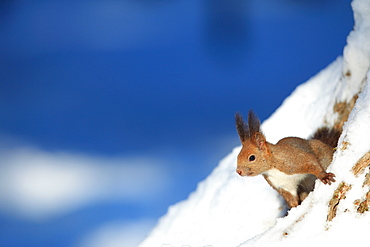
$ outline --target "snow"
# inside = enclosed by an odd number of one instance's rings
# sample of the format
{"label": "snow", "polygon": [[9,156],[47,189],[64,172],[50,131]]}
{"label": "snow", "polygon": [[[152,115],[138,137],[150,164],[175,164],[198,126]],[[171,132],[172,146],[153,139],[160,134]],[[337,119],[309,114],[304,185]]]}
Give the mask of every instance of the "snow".
{"label": "snow", "polygon": [[[241,242],[248,236],[252,237],[268,229],[275,221],[277,217],[281,216],[281,201],[275,192],[266,183],[263,178],[259,177],[253,178],[246,181],[239,179],[235,172],[236,156],[240,149],[237,148],[233,150],[232,154],[225,158],[206,180],[199,184],[197,191],[190,195],[189,199],[170,208],[167,217],[161,220],[159,228],[154,229],[153,236],[157,236],[153,240],[147,243],[147,246],[160,246],[164,243],[178,243],[178,247],[185,244],[192,246],[200,246],[218,243],[218,246],[235,246]],[[234,223],[240,221],[246,222],[256,220],[255,211],[265,211],[265,216],[258,217],[259,224],[255,225],[251,224],[247,224],[243,227]],[[233,233],[233,239],[230,239],[229,235],[224,235],[226,226],[228,233]],[[270,200],[269,203],[261,204],[261,202]],[[213,242],[208,241],[213,238]]]}
{"label": "snow", "polygon": [[[370,188],[363,188],[362,183],[364,179],[364,174],[357,178],[352,174],[351,170],[353,166],[366,152],[370,150],[370,140],[366,139],[364,141],[363,136],[369,136],[370,112],[370,73],[368,73],[368,78],[367,83],[357,101],[356,105],[350,115],[348,122],[345,124],[343,133],[340,142],[345,141],[350,143],[346,149],[342,150],[342,144],[340,144],[336,153],[330,170],[336,174],[337,182],[331,186],[326,186],[317,181],[315,191],[306,199],[300,207],[290,210],[288,217],[283,218],[278,220],[278,223],[262,235],[254,239],[247,241],[239,246],[291,246],[294,244],[300,244],[300,246],[312,246],[313,244],[328,243],[354,244],[366,241],[367,236],[364,234],[370,223],[370,218],[368,213],[360,214],[356,212],[354,201],[363,197]],[[337,215],[332,222],[327,222],[328,204],[332,196],[340,181],[350,184],[352,187],[347,194],[345,199],[341,201],[338,207]],[[350,230],[347,226],[351,226]]]}
{"label": "snow", "polygon": [[[332,163],[328,170],[336,174],[337,182],[329,186],[317,181],[315,189],[301,205],[288,211],[288,215],[284,216],[286,212],[285,205],[280,197],[266,182],[262,177],[242,178],[235,173],[237,155],[241,147],[235,148],[198,187],[187,199],[170,207],[168,213],[162,217],[149,236],[141,243],[140,247],[164,246],[168,247],[187,246],[240,246],[307,246],[329,244],[340,244],[345,245],[368,242],[367,234],[370,223],[370,216],[368,212],[361,214],[357,212],[355,200],[364,201],[365,195],[369,190],[369,186],[362,186],[368,168],[357,177],[351,172],[352,168],[363,155],[370,150],[370,74],[370,0],[354,0],[352,4],[355,20],[354,30],[349,34],[343,55],[318,74],[300,86],[284,101],[282,105],[262,126],[268,141],[275,142],[283,137],[290,136],[307,137],[324,123],[332,125],[339,115],[333,109],[337,102],[349,102],[357,93],[361,92],[352,111],[343,127],[343,131]],[[341,182],[351,186],[344,199],[339,202],[335,216],[332,221],[327,220],[329,209],[329,202]]]}

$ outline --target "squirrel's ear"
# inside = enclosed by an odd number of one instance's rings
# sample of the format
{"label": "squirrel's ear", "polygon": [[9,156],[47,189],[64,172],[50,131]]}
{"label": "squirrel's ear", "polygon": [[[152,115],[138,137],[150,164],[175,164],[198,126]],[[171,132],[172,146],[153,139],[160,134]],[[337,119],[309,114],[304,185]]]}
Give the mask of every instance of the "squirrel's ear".
{"label": "squirrel's ear", "polygon": [[248,116],[248,126],[250,135],[254,135],[256,132],[260,132],[260,121],[258,117],[253,111],[254,110],[250,110]]}
{"label": "squirrel's ear", "polygon": [[241,142],[245,141],[248,137],[249,136],[248,129],[248,128],[242,117],[240,113],[236,113],[235,118],[237,131]]}
{"label": "squirrel's ear", "polygon": [[256,132],[253,139],[254,142],[260,150],[266,151],[267,149],[267,145],[265,136],[260,132]]}

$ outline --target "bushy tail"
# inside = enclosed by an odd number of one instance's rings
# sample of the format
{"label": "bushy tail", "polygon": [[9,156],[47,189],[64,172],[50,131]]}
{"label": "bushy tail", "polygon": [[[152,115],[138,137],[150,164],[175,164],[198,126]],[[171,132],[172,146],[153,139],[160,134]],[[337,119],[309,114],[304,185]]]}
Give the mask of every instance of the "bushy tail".
{"label": "bushy tail", "polygon": [[324,143],[334,148],[336,148],[338,143],[339,138],[341,134],[342,133],[338,130],[333,128],[330,129],[326,127],[321,127],[323,128],[320,128],[312,135],[310,139],[314,139],[319,140]]}

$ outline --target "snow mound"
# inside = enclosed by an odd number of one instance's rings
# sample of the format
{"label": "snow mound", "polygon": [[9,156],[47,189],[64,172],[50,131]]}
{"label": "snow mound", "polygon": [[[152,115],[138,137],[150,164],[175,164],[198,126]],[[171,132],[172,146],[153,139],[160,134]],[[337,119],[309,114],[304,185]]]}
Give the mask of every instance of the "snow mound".
{"label": "snow mound", "polygon": [[284,202],[262,177],[242,178],[235,173],[237,155],[241,147],[234,149],[197,188],[186,200],[170,207],[168,212],[159,222],[148,237],[141,243],[140,247],[166,246],[170,247],[185,246],[211,246],[215,247],[234,246],[310,246],[314,244],[333,243],[345,244],[368,241],[366,232],[370,223],[370,215],[366,212],[370,202],[370,173],[368,164],[356,175],[351,169],[370,149],[370,71],[370,11],[370,0],[353,0],[352,5],[354,11],[355,25],[354,30],[349,34],[343,56],[338,58],[329,66],[305,83],[300,86],[284,101],[282,106],[261,126],[269,142],[275,142],[284,137],[291,136],[307,137],[322,125],[335,126],[343,126],[343,131],[332,163],[328,170],[336,174],[337,182],[329,186],[317,181],[315,189],[299,207],[291,209],[285,218],[286,211]]}
{"label": "snow mound", "polygon": [[[204,246],[208,245],[217,246],[236,246],[245,240],[265,231],[274,224],[276,220],[281,214],[282,201],[278,197],[277,193],[271,189],[262,177],[257,177],[246,180],[240,179],[235,172],[236,162],[236,156],[241,148],[236,148],[231,154],[227,156],[205,181],[201,182],[195,192],[191,194],[188,200],[181,202],[174,206],[170,207],[169,211],[165,217],[160,220],[159,224],[154,230],[151,235],[141,246],[162,246],[162,244],[171,244],[167,246],[181,246],[185,245],[194,246]],[[266,212],[262,215],[256,215],[256,212]],[[237,222],[247,222],[244,224],[238,224]],[[226,230],[229,234],[224,234]],[[230,235],[234,236],[231,240]]]}

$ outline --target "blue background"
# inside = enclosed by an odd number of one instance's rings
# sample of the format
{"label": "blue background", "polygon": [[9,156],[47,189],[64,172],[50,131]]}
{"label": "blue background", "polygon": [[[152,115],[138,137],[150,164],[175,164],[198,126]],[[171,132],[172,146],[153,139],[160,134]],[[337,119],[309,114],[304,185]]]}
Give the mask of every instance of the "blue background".
{"label": "blue background", "polygon": [[53,218],[45,222],[36,222],[16,217],[0,211],[0,246],[75,246],[83,235],[102,224],[116,219],[133,221],[143,218],[157,218],[166,213],[167,206],[186,198],[228,152],[239,143],[234,126],[234,115],[237,110],[246,113],[252,107],[262,120],[268,117],[296,87],[324,68],[341,54],[348,34],[353,26],[353,18],[349,0],[184,0],[58,1],[54,0],[42,1],[7,0],[0,2],[0,134],[12,136],[48,151],[60,150],[111,157],[128,157],[141,156],[163,158],[173,161],[170,168],[173,172],[172,188],[155,200],[134,202],[119,201],[113,202],[102,201],[78,208],[67,214]]}

